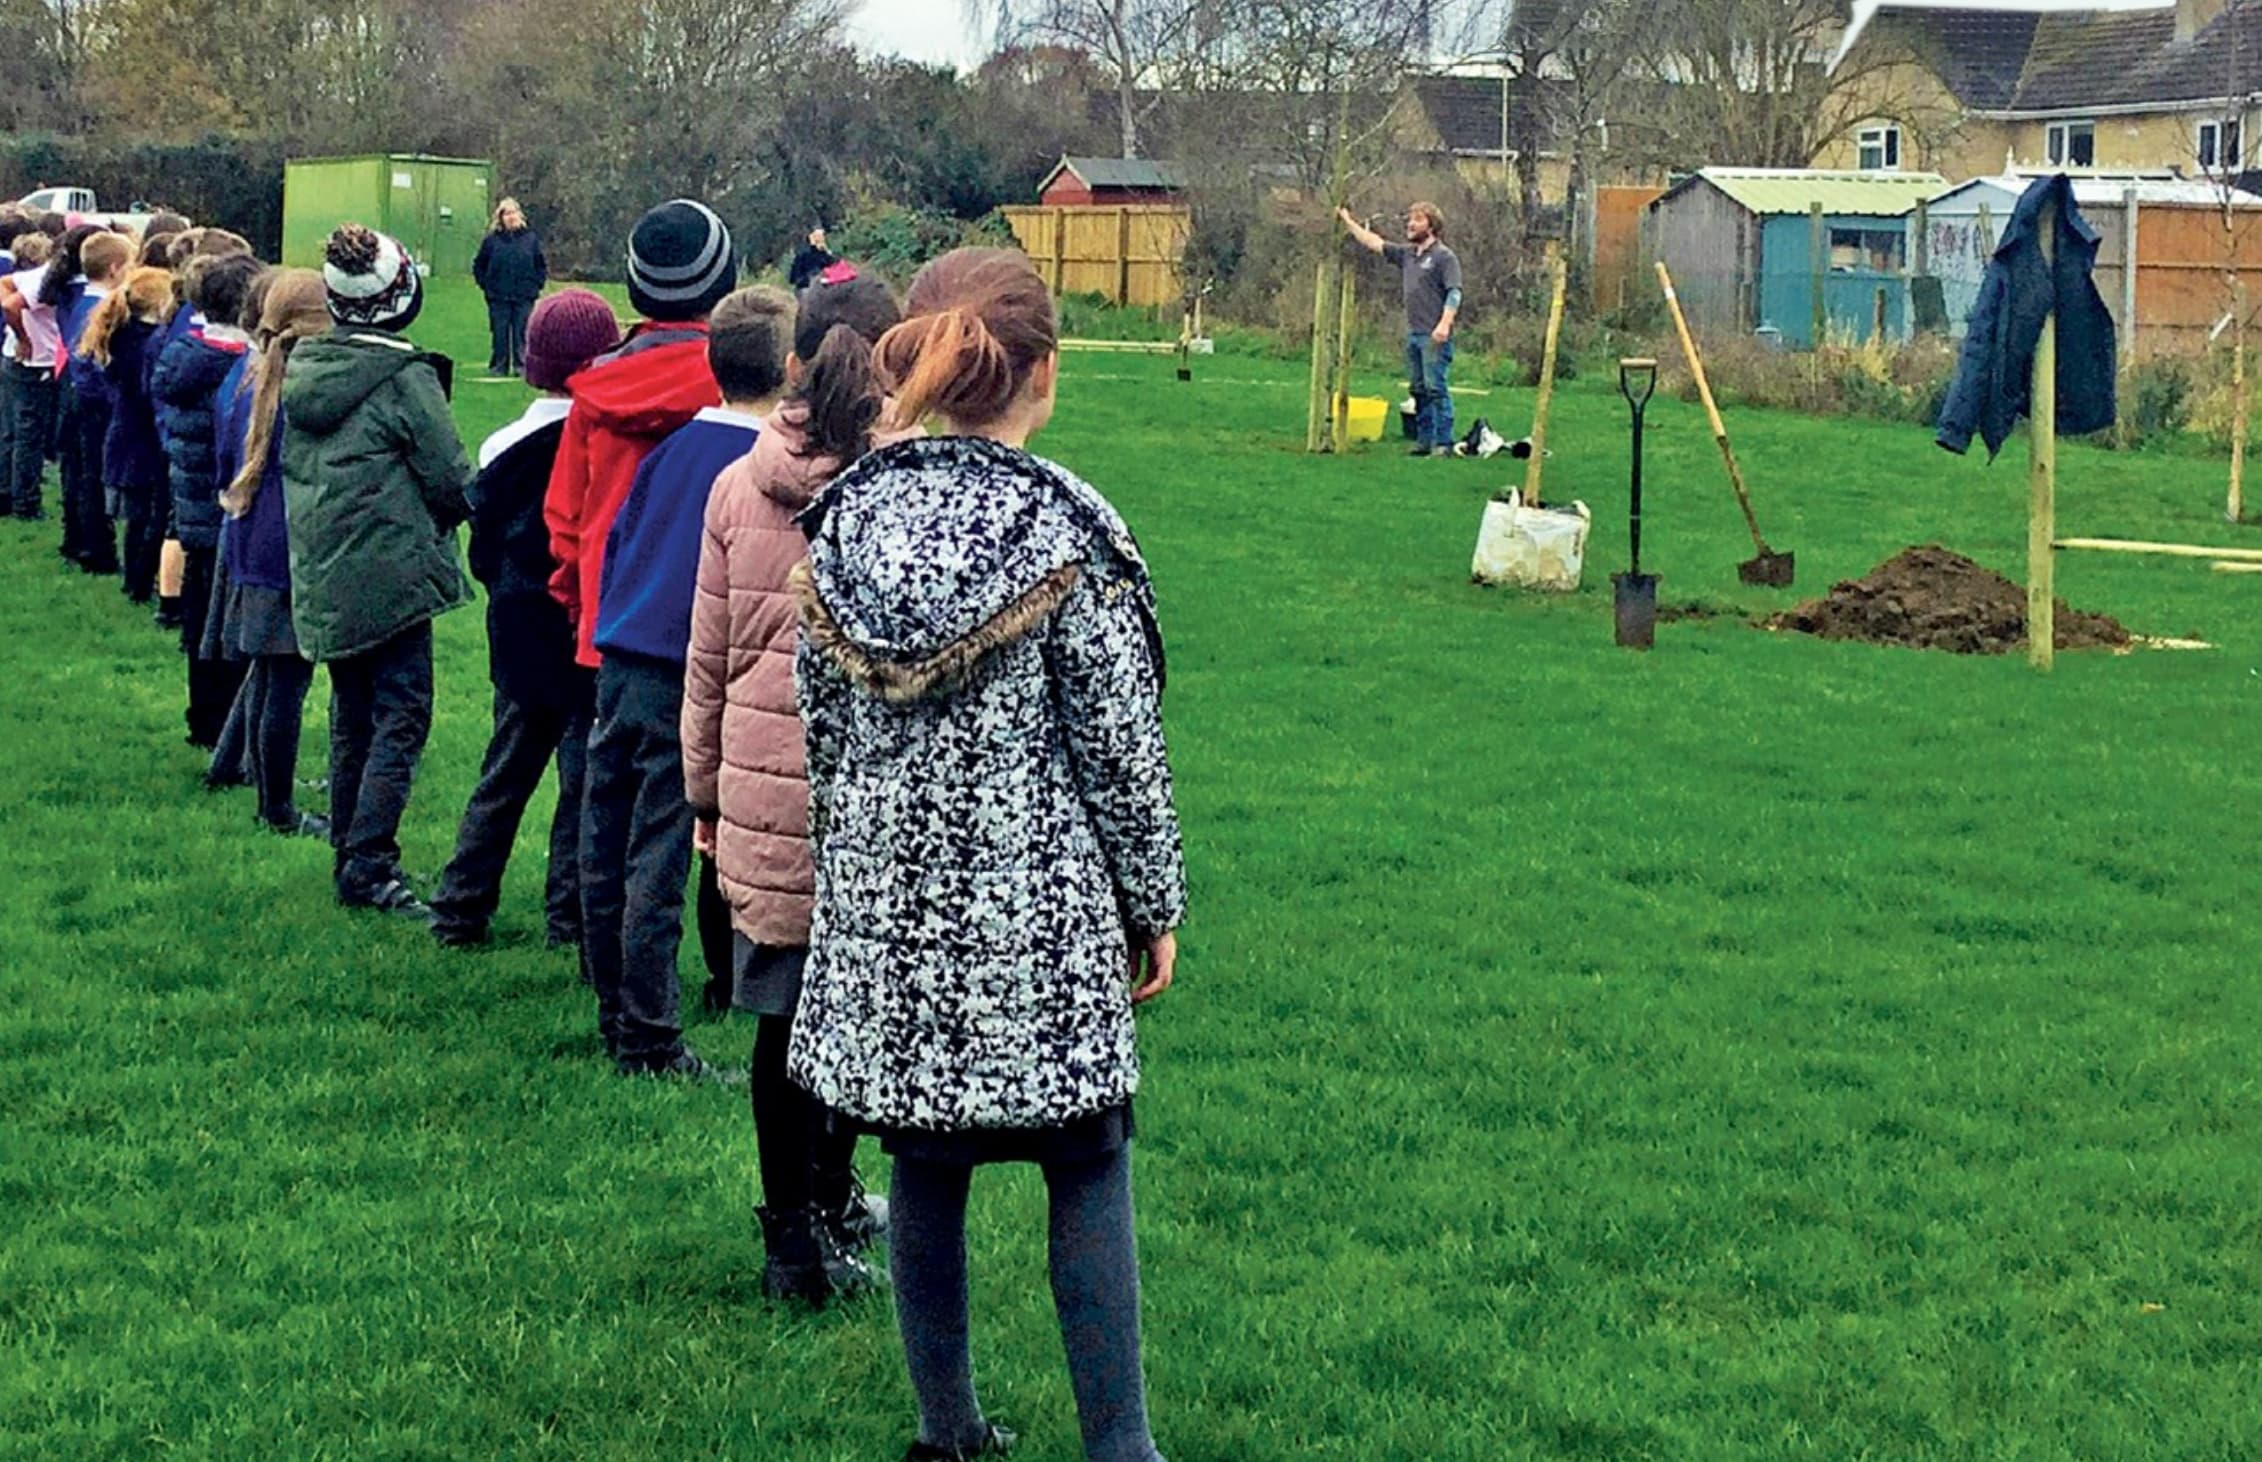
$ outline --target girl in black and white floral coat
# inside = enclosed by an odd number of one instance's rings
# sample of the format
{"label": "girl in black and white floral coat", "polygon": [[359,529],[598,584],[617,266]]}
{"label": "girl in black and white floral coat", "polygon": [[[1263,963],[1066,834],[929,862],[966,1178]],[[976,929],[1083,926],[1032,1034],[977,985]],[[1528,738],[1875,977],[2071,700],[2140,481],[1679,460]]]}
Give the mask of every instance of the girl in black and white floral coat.
{"label": "girl in black and white floral coat", "polygon": [[791,1054],[792,1076],[827,1104],[877,1132],[893,1158],[892,1259],[907,1360],[922,1412],[912,1460],[1002,1455],[1013,1437],[984,1418],[970,1379],[964,1215],[973,1167],[998,1160],[1041,1163],[1050,1190],[1052,1277],[1088,1458],[1156,1462],[1141,1380],[1129,1157],[1137,1073],[1132,1009],[1170,987],[1185,904],[1183,865],[1159,707],[1165,665],[1147,568],[1124,522],[1092,487],[1024,449],[1052,412],[1058,333],[1049,292],[1021,253],[970,249],[932,263],[911,286],[906,322],[882,341],[878,360],[901,422],[935,418],[942,432],[877,450],[835,481],[810,511],[811,555],[798,580],[804,627],[796,671],[807,738],[818,890],[810,962]]}

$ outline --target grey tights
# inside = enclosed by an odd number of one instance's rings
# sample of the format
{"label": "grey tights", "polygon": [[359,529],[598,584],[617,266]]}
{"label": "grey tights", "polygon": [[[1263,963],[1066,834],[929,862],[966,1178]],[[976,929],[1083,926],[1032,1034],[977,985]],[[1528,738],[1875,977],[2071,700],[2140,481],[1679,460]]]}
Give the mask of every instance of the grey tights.
{"label": "grey tights", "polygon": [[[1139,1291],[1128,1147],[1088,1164],[1048,1165],[1050,1275],[1088,1462],[1162,1462],[1149,1431],[1140,1356]],[[942,1448],[974,1446],[984,1437],[986,1423],[972,1384],[965,1218],[972,1168],[897,1159],[893,1167],[890,1216],[892,1269],[907,1363],[921,1410],[921,1441]]]}

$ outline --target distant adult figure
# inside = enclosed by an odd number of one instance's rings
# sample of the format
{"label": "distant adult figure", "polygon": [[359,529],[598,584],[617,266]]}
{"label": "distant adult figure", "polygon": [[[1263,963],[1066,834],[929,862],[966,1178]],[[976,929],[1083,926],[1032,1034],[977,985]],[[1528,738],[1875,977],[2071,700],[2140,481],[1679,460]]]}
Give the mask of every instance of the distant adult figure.
{"label": "distant adult figure", "polygon": [[474,263],[474,277],[487,301],[491,333],[490,375],[498,376],[518,375],[524,365],[527,329],[533,307],[547,280],[547,264],[541,243],[516,199],[506,198],[497,204],[491,230],[483,241]]}
{"label": "distant adult figure", "polygon": [[839,261],[827,248],[827,230],[821,225],[811,230],[797,251],[789,267],[789,284],[797,293],[815,283],[821,275]]}
{"label": "distant adult figure", "polygon": [[1443,243],[1444,217],[1435,204],[1418,201],[1407,210],[1405,244],[1387,243],[1379,234],[1365,227],[1345,208],[1338,213],[1354,241],[1400,268],[1408,324],[1407,357],[1410,383],[1417,410],[1417,443],[1412,452],[1415,457],[1450,456],[1455,441],[1454,414],[1449,385],[1454,330],[1462,299],[1462,271],[1456,254]]}

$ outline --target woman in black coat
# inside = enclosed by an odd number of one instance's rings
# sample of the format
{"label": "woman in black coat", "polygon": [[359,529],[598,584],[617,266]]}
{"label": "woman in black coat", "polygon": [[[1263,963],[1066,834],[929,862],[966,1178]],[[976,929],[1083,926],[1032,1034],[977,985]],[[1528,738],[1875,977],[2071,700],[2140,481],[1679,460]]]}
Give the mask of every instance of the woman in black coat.
{"label": "woman in black coat", "polygon": [[490,233],[486,236],[474,261],[474,277],[486,299],[490,319],[491,339],[490,375],[501,376],[517,375],[523,367],[528,320],[547,280],[547,263],[538,234],[531,229],[517,200],[506,198],[498,203]]}

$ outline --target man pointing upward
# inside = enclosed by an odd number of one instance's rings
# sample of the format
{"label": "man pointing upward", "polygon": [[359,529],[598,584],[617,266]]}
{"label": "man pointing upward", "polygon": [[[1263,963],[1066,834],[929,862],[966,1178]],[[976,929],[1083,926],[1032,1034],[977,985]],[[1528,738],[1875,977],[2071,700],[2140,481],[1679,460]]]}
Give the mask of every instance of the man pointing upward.
{"label": "man pointing upward", "polygon": [[1442,242],[1444,219],[1436,205],[1422,201],[1407,210],[1405,244],[1389,243],[1343,208],[1338,213],[1353,240],[1400,268],[1408,322],[1407,363],[1417,414],[1417,441],[1412,456],[1450,456],[1455,438],[1453,405],[1448,387],[1453,352],[1453,334],[1462,299],[1462,271],[1456,254]]}

